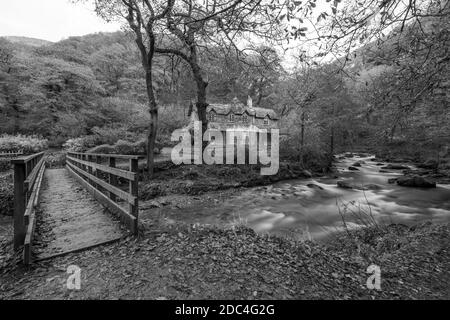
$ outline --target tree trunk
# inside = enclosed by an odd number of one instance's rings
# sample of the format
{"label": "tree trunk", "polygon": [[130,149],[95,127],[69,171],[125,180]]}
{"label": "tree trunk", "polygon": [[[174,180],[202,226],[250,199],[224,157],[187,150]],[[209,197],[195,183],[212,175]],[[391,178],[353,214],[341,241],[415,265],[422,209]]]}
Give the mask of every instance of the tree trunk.
{"label": "tree trunk", "polygon": [[301,120],[301,133],[300,150],[300,162],[302,166],[303,164],[303,157],[304,141],[305,123],[305,111],[302,111]]}
{"label": "tree trunk", "polygon": [[[195,47],[192,47],[191,52],[191,56],[190,63],[195,81],[197,85],[197,100],[196,105],[199,119],[202,123],[202,138],[204,133],[207,129],[207,120],[206,109],[208,105],[207,100],[207,94],[206,90],[208,85],[208,82],[204,80],[202,75],[200,66],[199,66]],[[203,150],[206,146],[206,143],[203,143]]]}
{"label": "tree trunk", "polygon": [[149,100],[149,108],[150,120],[147,138],[147,160],[148,178],[152,177],[154,170],[154,153],[158,122],[158,108],[152,85],[152,71],[150,66],[146,72],[146,82],[147,92]]}
{"label": "tree trunk", "polygon": [[330,147],[329,164],[329,168],[331,168],[333,163],[334,151],[334,139],[335,133],[334,126],[333,124],[331,128],[330,139]]}

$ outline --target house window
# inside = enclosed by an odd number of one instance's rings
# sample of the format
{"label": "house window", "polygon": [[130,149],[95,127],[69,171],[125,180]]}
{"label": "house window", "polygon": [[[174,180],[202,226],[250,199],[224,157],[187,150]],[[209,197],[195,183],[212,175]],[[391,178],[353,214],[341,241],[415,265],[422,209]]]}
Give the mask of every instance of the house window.
{"label": "house window", "polygon": [[245,113],[242,117],[242,119],[244,123],[248,123],[249,121],[248,117]]}
{"label": "house window", "polygon": [[264,118],[264,125],[269,125],[269,120],[266,116],[266,118]]}
{"label": "house window", "polygon": [[235,115],[234,114],[230,114],[230,119],[229,117],[230,122],[234,122],[235,120]]}
{"label": "house window", "polygon": [[217,119],[215,119],[215,115],[214,112],[210,112],[209,117],[209,121],[213,122]]}

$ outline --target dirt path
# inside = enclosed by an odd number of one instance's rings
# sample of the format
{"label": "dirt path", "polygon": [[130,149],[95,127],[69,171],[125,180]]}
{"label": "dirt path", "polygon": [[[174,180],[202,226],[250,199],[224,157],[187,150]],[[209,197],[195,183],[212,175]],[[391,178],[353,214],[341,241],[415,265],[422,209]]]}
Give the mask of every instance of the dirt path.
{"label": "dirt path", "polygon": [[66,169],[49,169],[45,171],[44,183],[37,216],[37,232],[34,245],[35,254],[38,259],[47,257],[64,252],[72,251],[121,238],[127,233],[116,219],[95,200],[90,193],[83,189],[70,175]]}

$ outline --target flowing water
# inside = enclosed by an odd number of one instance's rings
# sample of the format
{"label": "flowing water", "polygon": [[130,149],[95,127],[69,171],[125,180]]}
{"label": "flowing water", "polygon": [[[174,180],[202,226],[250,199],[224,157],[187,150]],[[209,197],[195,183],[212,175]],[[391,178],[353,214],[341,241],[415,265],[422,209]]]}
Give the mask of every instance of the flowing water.
{"label": "flowing water", "polygon": [[[333,177],[324,177],[316,179],[305,179],[280,182],[270,186],[247,189],[240,195],[231,197],[222,203],[203,206],[195,206],[178,210],[163,209],[163,214],[171,221],[179,220],[191,223],[214,224],[225,225],[243,223],[259,232],[280,233],[321,240],[338,230],[342,230],[343,224],[342,213],[346,216],[347,228],[357,228],[373,218],[376,222],[411,224],[426,220],[437,222],[450,221],[450,185],[437,185],[437,188],[428,189],[404,187],[388,183],[388,179],[402,176],[401,170],[392,170],[388,173],[380,173],[380,164],[371,160],[372,157],[349,157],[336,162],[338,173]],[[337,187],[337,181],[346,181],[360,189],[345,189]],[[356,161],[365,161],[358,171],[351,171],[347,168]],[[361,186],[368,186],[371,190],[362,190]]]}

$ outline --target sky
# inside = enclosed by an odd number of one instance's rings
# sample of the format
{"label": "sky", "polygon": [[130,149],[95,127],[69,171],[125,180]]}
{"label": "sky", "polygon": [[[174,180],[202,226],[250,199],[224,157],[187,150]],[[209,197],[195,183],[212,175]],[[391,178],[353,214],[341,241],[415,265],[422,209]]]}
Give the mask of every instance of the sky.
{"label": "sky", "polygon": [[93,6],[89,4],[74,4],[67,0],[0,0],[0,36],[19,36],[35,38],[56,42],[71,36],[79,36],[99,32],[112,32],[120,29],[119,23],[107,23],[97,16],[93,10]]}

